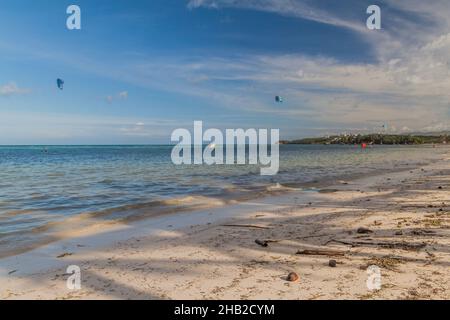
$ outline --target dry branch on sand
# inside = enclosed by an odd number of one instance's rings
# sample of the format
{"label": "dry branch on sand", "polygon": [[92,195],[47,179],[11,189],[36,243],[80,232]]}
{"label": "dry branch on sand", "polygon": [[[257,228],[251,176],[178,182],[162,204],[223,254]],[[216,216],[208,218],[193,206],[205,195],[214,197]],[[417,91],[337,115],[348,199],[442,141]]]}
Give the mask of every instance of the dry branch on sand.
{"label": "dry branch on sand", "polygon": [[248,225],[232,224],[226,224],[221,226],[226,227],[235,227],[248,228],[265,229],[271,229],[270,227],[254,225]]}
{"label": "dry branch on sand", "polygon": [[343,256],[347,253],[343,251],[330,250],[324,249],[306,249],[304,250],[300,250],[296,252],[296,254],[303,255],[316,255],[335,256]]}
{"label": "dry branch on sand", "polygon": [[353,241],[334,239],[330,239],[327,243],[335,242],[338,243],[353,246],[351,247],[366,246],[375,246],[392,249],[415,250],[419,250],[427,246],[427,244],[423,242],[421,243],[396,242],[394,241],[379,241],[375,242],[370,239],[367,241]]}

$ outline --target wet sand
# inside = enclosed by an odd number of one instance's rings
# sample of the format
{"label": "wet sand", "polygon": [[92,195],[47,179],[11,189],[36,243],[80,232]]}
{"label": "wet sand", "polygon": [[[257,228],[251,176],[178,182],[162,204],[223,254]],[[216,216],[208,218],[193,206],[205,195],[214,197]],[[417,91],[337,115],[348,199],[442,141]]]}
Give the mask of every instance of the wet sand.
{"label": "wet sand", "polygon": [[[318,192],[295,191],[280,196],[257,199],[229,206],[163,216],[127,224],[117,224],[107,227],[99,225],[79,233],[73,232],[70,237],[19,255],[0,259],[0,299],[450,299],[450,154],[438,162],[409,171],[385,173],[360,179],[343,181]],[[66,286],[68,265],[78,265],[81,269],[81,290],[69,290]],[[381,273],[381,290],[367,289],[367,266],[378,265]],[[298,273],[299,280],[291,283],[285,279],[290,272]],[[256,243],[255,239],[268,242],[267,248]],[[336,267],[328,266],[331,259],[336,260]],[[337,252],[336,256],[329,253],[322,250]]]}

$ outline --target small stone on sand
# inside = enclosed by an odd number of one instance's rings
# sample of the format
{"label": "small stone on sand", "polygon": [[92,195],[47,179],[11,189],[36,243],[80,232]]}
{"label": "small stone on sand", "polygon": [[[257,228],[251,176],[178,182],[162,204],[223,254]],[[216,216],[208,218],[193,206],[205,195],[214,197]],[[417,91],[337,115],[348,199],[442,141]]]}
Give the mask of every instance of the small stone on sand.
{"label": "small stone on sand", "polygon": [[294,282],[298,281],[299,280],[299,276],[294,272],[291,272],[287,277],[287,281]]}
{"label": "small stone on sand", "polygon": [[362,234],[372,233],[373,231],[367,228],[361,227],[357,229],[357,233]]}

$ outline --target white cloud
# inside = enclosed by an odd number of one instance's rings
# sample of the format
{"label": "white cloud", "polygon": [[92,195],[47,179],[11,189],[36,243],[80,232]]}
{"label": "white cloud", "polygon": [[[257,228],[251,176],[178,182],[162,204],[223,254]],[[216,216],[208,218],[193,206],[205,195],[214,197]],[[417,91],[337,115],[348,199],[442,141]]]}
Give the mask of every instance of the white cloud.
{"label": "white cloud", "polygon": [[[324,124],[339,124],[353,126],[368,122],[389,122],[390,127],[413,129],[441,130],[444,126],[435,124],[439,120],[445,119],[450,122],[448,109],[450,105],[450,31],[450,2],[446,0],[436,0],[431,3],[418,0],[390,0],[382,2],[383,31],[368,31],[365,27],[364,14],[352,18],[345,10],[328,10],[324,3],[303,0],[192,0],[188,4],[188,8],[239,8],[256,10],[297,17],[349,29],[363,40],[375,55],[376,63],[345,63],[331,58],[299,55],[260,55],[222,62],[212,60],[203,62],[199,67],[191,69],[191,73],[207,75],[210,80],[249,82],[256,88],[255,92],[276,92],[286,97],[287,101],[283,108],[264,107],[264,103],[260,103],[256,110],[288,117],[308,118]],[[228,90],[228,95],[238,95],[240,90]],[[225,90],[214,86],[215,91]],[[252,92],[248,91],[246,96],[251,97]]]}
{"label": "white cloud", "polygon": [[428,126],[421,128],[421,131],[426,132],[437,132],[446,131],[450,131],[450,125],[448,122],[444,123],[440,122],[434,122]]}
{"label": "white cloud", "polygon": [[[352,30],[355,35],[366,41],[368,47],[375,55],[375,61],[370,63],[343,62],[329,57],[307,56],[298,54],[286,55],[272,54],[236,55],[231,58],[216,56],[187,57],[179,54],[175,57],[150,57],[146,60],[145,55],[135,55],[116,67],[116,61],[85,61],[87,57],[67,58],[55,57],[60,61],[66,62],[77,61],[77,67],[91,73],[151,89],[203,99],[211,109],[232,110],[234,115],[241,115],[246,112],[262,119],[297,121],[305,120],[322,130],[339,127],[360,128],[371,128],[386,122],[402,131],[426,128],[443,128],[435,123],[450,123],[448,108],[450,104],[450,59],[450,0],[435,0],[429,3],[418,0],[394,0],[382,1],[387,6],[382,6],[383,31],[369,31],[365,28],[364,11],[358,18],[345,16],[342,10],[327,10],[324,6],[317,8],[319,1],[271,0],[190,0],[187,5],[193,10],[199,7],[217,8],[238,8],[263,11],[288,16],[311,20]],[[124,91],[105,97],[110,102],[128,97],[128,92]],[[277,93],[286,98],[283,105],[273,105],[273,98]],[[136,122],[132,122],[123,132],[134,130]]]}
{"label": "white cloud", "polygon": [[115,100],[127,100],[128,98],[128,91],[122,91],[115,95],[109,95],[106,97],[106,101],[109,103],[111,103]]}
{"label": "white cloud", "polygon": [[128,93],[127,91],[123,91],[118,94],[119,98],[123,99],[127,99],[128,97]]}
{"label": "white cloud", "polygon": [[[181,119],[174,120],[172,119],[151,117],[142,119],[132,117],[100,115],[90,115],[40,112],[36,111],[4,111],[0,109],[0,144],[60,144],[73,143],[78,144],[101,143],[133,143],[137,141],[144,143],[158,142],[169,143],[171,132],[179,126],[192,126],[192,122]],[[138,126],[144,122],[146,126]],[[59,134],[54,136],[56,130]]]}
{"label": "white cloud", "polygon": [[313,5],[306,3],[308,1],[284,0],[190,0],[187,6],[191,9],[202,7],[218,9],[221,8],[236,8],[249,9],[270,12],[283,15],[297,17],[318,22],[362,31],[365,27],[347,19],[343,19]]}
{"label": "white cloud", "polygon": [[19,88],[15,82],[11,82],[4,85],[0,86],[0,96],[4,96],[5,97],[9,96],[25,94],[30,92],[30,90],[28,89]]}

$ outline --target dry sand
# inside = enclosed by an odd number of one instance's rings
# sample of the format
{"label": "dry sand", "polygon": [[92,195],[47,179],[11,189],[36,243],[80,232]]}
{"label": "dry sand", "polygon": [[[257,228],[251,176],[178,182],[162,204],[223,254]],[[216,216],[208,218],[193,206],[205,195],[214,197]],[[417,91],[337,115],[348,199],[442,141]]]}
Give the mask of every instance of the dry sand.
{"label": "dry sand", "polygon": [[[88,234],[83,234],[45,246],[29,252],[0,260],[0,299],[450,299],[450,157],[439,162],[409,171],[385,174],[344,182],[320,192],[293,191],[281,196],[256,200],[222,208],[171,215],[105,229],[95,228]],[[82,289],[73,291],[66,288],[66,268],[70,265],[77,265],[81,267]],[[381,270],[381,289],[373,291],[367,289],[367,268],[376,264]],[[304,249],[337,250],[344,256],[311,255],[295,254]],[[299,280],[291,283],[285,279],[290,272],[298,273]],[[374,232],[366,234],[356,232],[361,226]],[[267,248],[256,244],[256,239],[269,242]],[[328,266],[330,258],[337,261],[335,268]]]}

